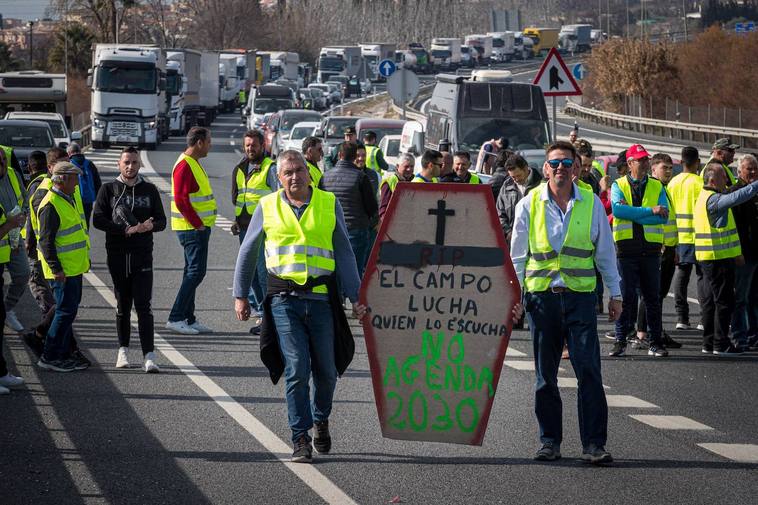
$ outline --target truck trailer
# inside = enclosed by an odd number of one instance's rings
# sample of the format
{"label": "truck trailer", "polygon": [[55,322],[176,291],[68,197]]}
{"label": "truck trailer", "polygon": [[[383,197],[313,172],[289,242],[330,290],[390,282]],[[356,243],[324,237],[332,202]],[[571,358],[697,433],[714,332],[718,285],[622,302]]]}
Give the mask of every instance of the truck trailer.
{"label": "truck trailer", "polygon": [[373,43],[369,44],[360,44],[363,59],[365,60],[367,74],[370,80],[375,81],[384,81],[385,79],[379,72],[378,64],[383,60],[388,59],[394,61],[396,49],[396,44],[384,43]]}
{"label": "truck trailer", "polygon": [[461,40],[458,38],[433,38],[430,48],[431,63],[436,70],[452,71],[461,66]]}

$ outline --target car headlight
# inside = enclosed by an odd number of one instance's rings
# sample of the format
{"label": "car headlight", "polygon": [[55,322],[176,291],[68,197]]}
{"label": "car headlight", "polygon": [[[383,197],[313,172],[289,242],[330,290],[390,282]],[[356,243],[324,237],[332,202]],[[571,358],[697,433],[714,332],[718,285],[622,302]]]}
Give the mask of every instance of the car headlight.
{"label": "car headlight", "polygon": [[157,125],[157,120],[154,119],[154,120],[146,122],[145,125],[146,129],[155,129]]}
{"label": "car headlight", "polygon": [[96,118],[94,118],[92,124],[94,128],[102,129],[106,128],[107,122],[104,120]]}

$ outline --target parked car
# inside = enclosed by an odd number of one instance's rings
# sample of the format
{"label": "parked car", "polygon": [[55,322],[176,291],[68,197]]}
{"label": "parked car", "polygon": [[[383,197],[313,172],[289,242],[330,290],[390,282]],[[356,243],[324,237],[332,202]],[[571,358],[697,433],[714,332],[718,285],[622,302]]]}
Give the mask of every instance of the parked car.
{"label": "parked car", "polygon": [[289,138],[291,131],[295,124],[304,121],[320,122],[322,117],[318,112],[299,109],[289,109],[278,112],[274,121],[269,127],[265,134],[266,138],[270,138],[268,151],[275,157],[284,150],[284,146]]}
{"label": "parked car", "polygon": [[45,152],[57,145],[50,125],[43,121],[19,120],[0,120],[0,145],[12,147],[19,161],[24,179],[28,182],[29,177],[28,166],[27,168],[29,154],[33,151],[38,150]]}
{"label": "parked car", "polygon": [[326,102],[326,107],[332,105],[332,95],[330,87],[326,84],[318,83],[312,83],[308,85],[308,89],[317,90],[321,92]]}
{"label": "parked car", "polygon": [[292,128],[289,137],[284,143],[283,149],[286,150],[292,149],[301,151],[302,146],[302,142],[306,137],[313,136],[320,124],[320,121],[303,121],[295,124]]}
{"label": "parked car", "polygon": [[343,141],[344,137],[344,131],[347,127],[354,126],[359,118],[348,116],[331,116],[323,119],[316,135],[322,138],[325,155],[328,155],[330,149],[335,145]]}
{"label": "parked car", "polygon": [[344,96],[342,91],[342,87],[340,82],[334,81],[327,81],[325,84],[329,87],[330,91],[330,96],[332,104],[342,103]]}
{"label": "parked car", "polygon": [[303,88],[299,91],[301,98],[301,105],[303,109],[307,109],[319,111],[323,110],[327,108],[327,103],[326,98],[321,90],[308,88]]}
{"label": "parked car", "polygon": [[367,131],[373,131],[377,136],[377,145],[385,135],[401,135],[405,121],[401,120],[391,119],[360,118],[356,123],[356,132],[359,139],[363,139],[363,134]]}
{"label": "parked car", "polygon": [[39,121],[47,123],[50,127],[56,143],[59,147],[65,148],[73,141],[80,141],[82,137],[80,131],[69,131],[69,130],[62,115],[58,113],[38,112],[25,112],[13,111],[6,114],[5,119]]}

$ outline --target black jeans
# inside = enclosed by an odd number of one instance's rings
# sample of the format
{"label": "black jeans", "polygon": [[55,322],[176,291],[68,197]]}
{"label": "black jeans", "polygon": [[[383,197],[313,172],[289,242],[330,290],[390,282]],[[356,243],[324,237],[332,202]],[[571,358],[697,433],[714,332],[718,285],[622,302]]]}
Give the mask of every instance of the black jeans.
{"label": "black jeans", "polygon": [[[0,296],[0,377],[7,375],[8,371],[6,362],[4,358],[3,349],[4,332],[6,313],[3,296]],[[3,278],[4,264],[0,264],[0,293],[2,293],[3,283]]]}
{"label": "black jeans", "polygon": [[661,345],[662,328],[661,315],[661,308],[659,300],[660,284],[660,255],[647,256],[619,257],[617,261],[621,279],[622,303],[622,312],[615,324],[616,340],[625,344],[627,335],[633,331],[638,307],[638,289],[642,297],[647,310],[648,323],[650,327],[649,338],[651,345]]}
{"label": "black jeans", "polygon": [[154,351],[154,321],[151,309],[151,303],[153,279],[152,252],[134,253],[128,253],[108,251],[107,258],[107,264],[113,281],[115,296],[117,301],[116,325],[120,347],[129,347],[131,331],[131,311],[133,304],[137,314],[139,336],[143,354]]}
{"label": "black jeans", "polygon": [[730,324],[735,301],[734,286],[735,263],[733,258],[719,260],[699,262],[703,273],[703,297],[700,298],[703,329],[703,348],[708,349],[724,350],[730,345],[729,334]]}
{"label": "black jeans", "polygon": [[[675,270],[675,247],[666,247],[661,257],[660,278],[659,304],[662,310],[663,301],[666,297],[671,286],[672,280]],[[646,303],[639,304],[637,320],[637,330],[643,332],[647,332]]]}
{"label": "black jeans", "polygon": [[681,263],[676,266],[676,273],[673,280],[673,290],[675,301],[675,305],[677,316],[677,322],[682,323],[689,324],[689,304],[687,298],[687,293],[690,277],[694,266],[697,279],[697,286],[698,300],[703,300],[703,275],[701,267],[699,263]]}

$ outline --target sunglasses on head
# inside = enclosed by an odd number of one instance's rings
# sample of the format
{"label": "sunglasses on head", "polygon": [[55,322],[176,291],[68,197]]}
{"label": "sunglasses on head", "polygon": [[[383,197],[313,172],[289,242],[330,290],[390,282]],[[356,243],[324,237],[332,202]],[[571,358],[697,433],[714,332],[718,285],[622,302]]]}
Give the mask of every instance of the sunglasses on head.
{"label": "sunglasses on head", "polygon": [[547,162],[551,168],[556,169],[557,169],[562,163],[564,167],[572,167],[574,163],[574,159],[569,158],[565,158],[561,160],[557,159],[549,160],[547,160]]}

